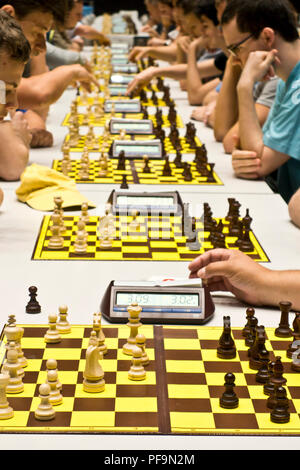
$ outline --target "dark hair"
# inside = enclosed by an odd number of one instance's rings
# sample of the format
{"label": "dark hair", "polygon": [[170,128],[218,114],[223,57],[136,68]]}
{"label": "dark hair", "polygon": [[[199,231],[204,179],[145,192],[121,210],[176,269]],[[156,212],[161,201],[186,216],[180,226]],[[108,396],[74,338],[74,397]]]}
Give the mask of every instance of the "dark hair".
{"label": "dark hair", "polygon": [[181,6],[184,12],[184,14],[188,14],[192,13],[200,19],[204,15],[212,21],[216,25],[218,25],[217,11],[215,7],[215,0],[183,0]]}
{"label": "dark hair", "polygon": [[300,13],[300,5],[299,0],[289,0],[289,2],[294,10],[298,13]]}
{"label": "dark hair", "polygon": [[64,24],[66,18],[68,5],[66,0],[0,0],[0,9],[5,5],[10,5],[14,8],[16,15],[19,19],[23,18],[34,11],[40,11],[50,13],[52,14],[55,22],[62,24]]}
{"label": "dark hair", "polygon": [[4,11],[0,10],[0,53],[6,52],[10,58],[17,61],[21,63],[25,63],[29,61],[31,50],[30,45],[17,21]]}
{"label": "dark hair", "polygon": [[223,13],[221,20],[222,26],[227,24],[236,17],[237,26],[239,31],[245,33],[251,33],[256,38],[258,38],[261,32],[265,27],[269,27],[278,33],[286,42],[292,42],[299,38],[296,22],[290,6],[288,0],[230,0],[227,5]]}

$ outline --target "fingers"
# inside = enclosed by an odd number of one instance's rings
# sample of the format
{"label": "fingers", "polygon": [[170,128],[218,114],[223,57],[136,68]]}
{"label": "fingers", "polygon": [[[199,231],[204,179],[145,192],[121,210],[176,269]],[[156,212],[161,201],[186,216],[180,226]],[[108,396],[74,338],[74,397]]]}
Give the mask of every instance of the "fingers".
{"label": "fingers", "polygon": [[139,84],[139,80],[136,78],[132,80],[128,85],[125,95],[127,96],[134,92],[136,88],[137,88]]}
{"label": "fingers", "polygon": [[242,174],[253,174],[258,172],[261,166],[261,160],[257,157],[257,153],[255,152],[245,150],[234,150],[232,154],[232,166],[236,174],[240,176]]}
{"label": "fingers", "polygon": [[214,249],[208,251],[196,258],[189,264],[188,269],[193,273],[198,271],[202,268],[210,264],[211,263],[215,263],[215,262],[229,259],[232,255],[233,252],[229,251],[231,250],[224,249]]}

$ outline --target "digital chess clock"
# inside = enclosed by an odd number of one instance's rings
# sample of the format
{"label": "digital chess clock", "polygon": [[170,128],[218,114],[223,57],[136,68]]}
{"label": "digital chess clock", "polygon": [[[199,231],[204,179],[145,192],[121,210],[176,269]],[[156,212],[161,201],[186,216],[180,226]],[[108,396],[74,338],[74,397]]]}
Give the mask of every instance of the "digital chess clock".
{"label": "digital chess clock", "polygon": [[113,73],[120,73],[133,74],[137,74],[138,72],[138,68],[136,64],[132,64],[126,63],[128,64],[123,64],[113,65]]}
{"label": "digital chess clock", "polygon": [[111,45],[111,49],[112,55],[117,54],[123,54],[128,53],[129,49],[129,47],[128,43],[124,42],[113,42]]}
{"label": "digital chess clock", "polygon": [[144,214],[149,214],[151,213],[156,214],[160,213],[169,215],[174,214],[182,214],[183,203],[178,191],[164,192],[127,192],[113,190],[110,195],[108,201],[112,208],[112,213],[122,213],[129,214],[134,211],[137,211]]}
{"label": "digital chess clock", "polygon": [[109,154],[111,158],[119,158],[120,152],[124,152],[125,158],[132,159],[142,158],[146,156],[150,159],[162,159],[163,147],[162,142],[158,139],[150,139],[152,140],[131,141],[119,140],[115,140],[110,147]]}
{"label": "digital chess clock", "polygon": [[109,125],[111,129],[109,129],[111,134],[119,134],[123,129],[128,135],[137,134],[153,134],[153,122],[150,120],[126,119],[116,118],[112,118]]}
{"label": "digital chess clock", "polygon": [[124,96],[127,90],[127,86],[117,85],[109,85],[109,88],[110,96]]}
{"label": "digital chess clock", "polygon": [[115,84],[124,84],[128,85],[132,80],[133,79],[133,75],[126,75],[114,73],[114,74],[111,75],[110,79],[110,83]]}
{"label": "digital chess clock", "polygon": [[204,285],[203,287],[200,279],[189,279],[185,280],[169,280],[157,282],[155,281],[112,281],[109,285],[102,299],[100,308],[103,316],[110,322],[114,323],[123,323],[128,321],[128,315],[127,307],[135,302],[142,308],[140,318],[142,323],[189,324],[201,324],[205,323],[212,318],[215,308],[209,291]]}
{"label": "digital chess clock", "polygon": [[125,99],[121,100],[107,100],[104,104],[104,110],[107,114],[111,112],[113,107],[116,113],[140,113],[141,111],[141,104],[139,99],[131,99],[133,100],[128,99],[129,100]]}

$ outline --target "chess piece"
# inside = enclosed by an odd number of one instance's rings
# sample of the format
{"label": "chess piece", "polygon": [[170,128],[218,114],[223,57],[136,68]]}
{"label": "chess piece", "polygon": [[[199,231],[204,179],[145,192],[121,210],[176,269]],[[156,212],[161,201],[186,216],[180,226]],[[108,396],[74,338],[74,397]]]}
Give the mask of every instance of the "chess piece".
{"label": "chess piece", "polygon": [[89,223],[90,219],[90,217],[88,213],[88,203],[84,202],[81,206],[81,217],[80,217],[85,223],[85,224]]}
{"label": "chess piece", "polygon": [[77,230],[76,239],[74,243],[74,252],[77,254],[83,254],[87,252],[88,245],[87,240],[87,233],[85,229],[85,223],[81,218],[78,222],[77,226]]}
{"label": "chess piece", "polygon": [[295,350],[292,354],[292,360],[291,369],[297,372],[300,372],[300,341],[298,340],[297,340],[293,342],[296,343],[293,347]]}
{"label": "chess piece", "polygon": [[41,313],[41,307],[36,297],[37,297],[37,287],[33,286],[32,286],[30,287],[29,288],[29,293],[30,299],[26,306],[26,313],[34,314]]}
{"label": "chess piece", "polygon": [[146,377],[146,372],[143,366],[142,361],[142,355],[143,353],[141,348],[136,345],[132,347],[132,364],[128,373],[128,378],[131,380],[137,381],[144,380]]}
{"label": "chess piece", "polygon": [[50,314],[48,317],[49,324],[49,328],[44,336],[44,341],[47,343],[53,344],[58,343],[61,341],[61,337],[56,327],[57,318],[57,314]]}
{"label": "chess piece", "polygon": [[272,361],[268,363],[268,379],[266,383],[264,385],[263,390],[264,394],[269,395],[269,396],[273,394],[275,389],[274,385],[271,381],[271,379],[274,373],[274,369],[275,361]]}
{"label": "chess piece", "polygon": [[67,319],[68,311],[68,307],[66,306],[60,306],[59,309],[59,319],[56,326],[59,333],[64,334],[70,333],[71,331],[71,327]]}
{"label": "chess piece", "polygon": [[7,352],[7,360],[5,364],[5,369],[3,366],[2,370],[9,375],[9,381],[6,388],[7,393],[11,393],[16,394],[23,392],[24,388],[24,383],[23,385],[22,377],[19,373],[20,367],[18,361],[18,353],[14,342],[11,342],[11,348]]}
{"label": "chess piece", "polygon": [[129,315],[129,321],[127,325],[130,329],[130,335],[127,340],[127,341],[128,342],[123,345],[123,353],[127,355],[131,355],[133,354],[133,350],[136,345],[136,337],[138,333],[138,328],[143,325],[140,323],[140,319],[139,316],[142,310],[142,309],[137,303],[133,303],[127,308]]}
{"label": "chess piece", "polygon": [[287,397],[287,393],[285,388],[281,386],[278,386],[275,392],[275,402],[274,407],[271,412],[270,414],[271,420],[272,422],[277,423],[283,424],[289,422],[290,420],[289,405],[289,401]]}
{"label": "chess piece", "polygon": [[245,337],[247,337],[247,336],[251,330],[251,320],[254,316],[255,315],[255,311],[254,308],[250,307],[249,306],[246,310],[246,314],[247,322],[242,331],[242,335]]}
{"label": "chess piece", "polygon": [[281,357],[277,356],[275,359],[272,376],[270,378],[270,383],[274,385],[273,393],[271,393],[267,401],[267,406],[270,408],[274,408],[274,407],[276,400],[276,391],[279,386],[284,386],[288,380],[282,376],[284,371],[283,365],[281,361]]}
{"label": "chess piece", "polygon": [[50,388],[49,401],[53,406],[61,404],[63,401],[63,397],[61,393],[59,388],[57,387],[58,381],[58,374],[56,370],[49,370],[47,373],[47,379],[46,383],[49,384]]}
{"label": "chess piece", "polygon": [[46,421],[51,420],[55,418],[56,413],[50,402],[50,388],[49,384],[45,383],[46,384],[41,384],[39,388],[39,397],[41,401],[38,407],[35,411],[35,418],[38,420]]}
{"label": "chess piece", "polygon": [[93,329],[96,333],[96,335],[100,352],[104,355],[107,353],[107,347],[105,343],[105,338],[106,340],[101,324],[101,313],[95,313],[93,316]]}
{"label": "chess piece", "polygon": [[14,416],[14,412],[12,407],[10,406],[8,401],[6,395],[7,386],[9,381],[9,375],[1,373],[0,374],[0,420],[10,419]]}
{"label": "chess piece", "polygon": [[225,387],[225,391],[222,395],[219,402],[221,407],[227,409],[233,409],[238,407],[239,401],[238,397],[234,391],[235,383],[235,375],[232,373],[227,373],[225,376],[225,381],[224,385]]}
{"label": "chess piece", "polygon": [[248,351],[249,361],[249,367],[252,369],[256,370],[260,369],[261,365],[260,359],[259,356],[261,351],[266,349],[265,347],[265,343],[266,339],[264,326],[257,326],[256,329],[256,335],[255,340],[253,344]]}
{"label": "chess piece", "polygon": [[120,189],[128,189],[129,187],[127,181],[127,176],[125,173],[122,177],[122,182],[120,186]]}
{"label": "chess piece", "polygon": [[275,329],[275,336],[280,337],[291,337],[292,335],[292,331],[289,326],[289,318],[288,320],[290,310],[292,306],[291,302],[287,301],[281,301],[279,304],[281,315],[280,322],[278,328]]}
{"label": "chess piece", "polygon": [[91,393],[98,393],[104,391],[105,387],[104,373],[99,361],[102,355],[101,354],[98,346],[92,344],[87,347],[86,354],[85,368],[83,374],[84,379],[83,382],[83,391]]}
{"label": "chess piece", "polygon": [[292,343],[289,344],[287,351],[287,353],[286,353],[288,358],[292,358],[292,354],[298,349],[297,342],[298,341],[300,341],[300,312],[295,312],[295,317],[293,323],[293,332],[292,330],[293,339]]}
{"label": "chess piece", "polygon": [[265,384],[268,382],[269,378],[269,370],[268,366],[269,362],[269,353],[266,349],[262,349],[259,353],[259,360],[261,364],[261,365],[256,375],[256,382]]}
{"label": "chess piece", "polygon": [[136,345],[142,350],[142,354],[141,361],[142,365],[144,366],[149,364],[149,358],[146,352],[145,347],[146,338],[145,337],[143,334],[138,334],[136,337]]}
{"label": "chess piece", "polygon": [[236,349],[233,338],[232,339],[231,333],[230,318],[229,316],[225,316],[224,315],[223,320],[224,325],[222,334],[219,340],[219,345],[217,349],[217,356],[222,359],[231,359],[235,357],[236,357]]}
{"label": "chess piece", "polygon": [[52,216],[52,225],[50,226],[50,230],[52,234],[48,242],[48,244],[47,248],[53,250],[59,250],[63,248],[64,246],[64,238],[60,235],[61,233],[60,220],[60,215],[54,213]]}
{"label": "chess piece", "polygon": [[[47,372],[50,371],[56,371],[58,375],[57,365],[57,361],[55,359],[51,358],[47,360],[46,365]],[[62,385],[57,377],[57,381],[56,385],[57,389],[61,390],[62,389]]]}
{"label": "chess piece", "polygon": [[143,171],[142,169],[143,173],[149,174],[147,173],[151,173],[151,169],[149,165],[149,157],[145,155],[143,158],[144,164]]}

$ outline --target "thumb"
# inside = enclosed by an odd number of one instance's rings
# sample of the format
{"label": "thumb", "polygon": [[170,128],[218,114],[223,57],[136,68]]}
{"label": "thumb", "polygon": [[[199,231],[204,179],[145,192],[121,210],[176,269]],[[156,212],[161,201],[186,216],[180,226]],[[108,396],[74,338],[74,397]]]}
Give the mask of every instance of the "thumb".
{"label": "thumb", "polygon": [[236,134],[233,135],[233,140],[234,150],[240,149],[240,139],[238,135]]}

